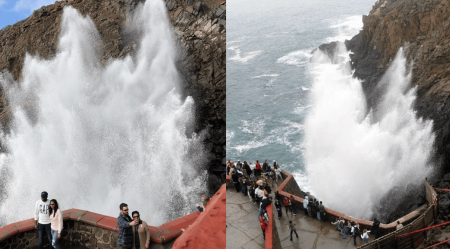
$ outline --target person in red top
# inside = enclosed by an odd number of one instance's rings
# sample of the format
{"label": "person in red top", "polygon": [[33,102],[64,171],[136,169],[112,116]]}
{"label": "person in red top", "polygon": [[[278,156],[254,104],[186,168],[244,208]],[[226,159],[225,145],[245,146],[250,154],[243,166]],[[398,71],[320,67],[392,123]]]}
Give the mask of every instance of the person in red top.
{"label": "person in red top", "polygon": [[265,239],[265,230],[267,227],[267,221],[265,221],[263,215],[264,217],[263,213],[260,217],[260,223],[263,235],[264,241]]}
{"label": "person in red top", "polygon": [[288,209],[290,210],[293,215],[293,212],[291,206],[291,199],[287,197],[284,197],[283,202],[284,207],[285,205],[286,215],[288,215]]}
{"label": "person in red top", "polygon": [[262,167],[261,166],[258,160],[256,162],[255,170],[254,168],[255,176],[257,177],[261,176]]}

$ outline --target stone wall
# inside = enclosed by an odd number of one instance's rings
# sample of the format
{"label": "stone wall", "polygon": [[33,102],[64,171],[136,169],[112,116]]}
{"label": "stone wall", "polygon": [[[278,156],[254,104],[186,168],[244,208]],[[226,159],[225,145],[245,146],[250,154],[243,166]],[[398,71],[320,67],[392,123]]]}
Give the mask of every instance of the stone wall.
{"label": "stone wall", "polygon": [[[77,246],[84,248],[117,248],[117,239],[118,235],[117,218],[106,216],[83,210],[75,209],[72,209],[63,211],[64,227],[60,243],[62,247],[70,245]],[[0,228],[0,248],[5,249],[26,248],[39,248],[38,231],[34,228],[34,219],[27,220],[11,224],[4,227]],[[150,248],[160,249],[165,248],[171,248],[175,240],[181,233],[181,229],[185,229],[195,222],[201,212],[196,212],[164,224],[158,227],[149,226],[151,236],[150,241]],[[48,239],[44,239],[44,243],[48,243]]]}

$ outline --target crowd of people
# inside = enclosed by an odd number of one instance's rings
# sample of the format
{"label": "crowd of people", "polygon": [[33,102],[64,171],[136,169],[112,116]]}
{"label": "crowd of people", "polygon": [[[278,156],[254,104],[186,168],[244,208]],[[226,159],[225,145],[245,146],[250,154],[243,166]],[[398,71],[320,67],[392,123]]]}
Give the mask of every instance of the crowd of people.
{"label": "crowd of people", "polygon": [[[278,180],[284,181],[281,172],[281,167],[275,161],[271,166],[266,159],[262,165],[257,159],[255,165],[251,162],[244,161],[243,163],[239,160],[235,163],[229,160],[227,163],[226,173],[230,176],[236,191],[241,193],[249,198],[252,203],[257,205],[258,213],[258,217],[265,240],[265,230],[268,222],[266,211],[267,206],[273,204],[276,210],[279,219],[283,219],[283,205],[285,215],[287,218],[296,216],[300,210],[303,210],[304,214],[320,221],[327,221],[328,219],[323,203],[313,196],[305,192],[302,204],[292,195],[288,197],[282,196],[276,190],[274,193],[274,198],[272,198],[272,189],[274,181],[278,185]],[[366,229],[360,230],[359,224],[348,221],[347,225],[344,219],[340,218],[331,223],[337,226],[336,228],[346,240],[347,236],[353,237],[355,247],[356,245],[356,238],[360,237],[365,243],[369,243],[369,234],[371,231]],[[293,233],[299,238],[295,227],[296,223],[289,219],[290,240],[293,240]],[[379,227],[380,223],[375,217],[373,227],[373,233],[377,239],[380,235]]]}

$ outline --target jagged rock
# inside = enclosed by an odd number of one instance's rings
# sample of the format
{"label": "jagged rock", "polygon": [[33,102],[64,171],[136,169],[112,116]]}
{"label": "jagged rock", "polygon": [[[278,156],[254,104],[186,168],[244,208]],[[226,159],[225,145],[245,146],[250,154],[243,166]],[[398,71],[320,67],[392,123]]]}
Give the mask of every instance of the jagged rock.
{"label": "jagged rock", "polygon": [[194,4],[194,8],[196,12],[200,15],[204,15],[206,12],[206,8],[207,10],[206,4],[202,3],[204,2],[198,1]]}

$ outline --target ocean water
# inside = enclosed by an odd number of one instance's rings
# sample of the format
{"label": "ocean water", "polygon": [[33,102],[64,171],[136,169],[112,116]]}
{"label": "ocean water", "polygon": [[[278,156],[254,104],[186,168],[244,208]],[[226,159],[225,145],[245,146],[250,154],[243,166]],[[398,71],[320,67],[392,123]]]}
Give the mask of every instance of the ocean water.
{"label": "ocean water", "polygon": [[313,77],[309,62],[312,50],[324,43],[348,39],[357,34],[362,27],[362,16],[370,11],[373,1],[322,1],[318,2],[300,1],[285,1],[281,2],[265,1],[241,1],[233,0],[227,2],[227,133],[227,159],[259,160],[277,161],[285,169],[294,174],[300,186],[309,190],[310,184],[305,172],[304,121],[311,107],[310,94],[313,81]]}
{"label": "ocean water", "polygon": [[[417,118],[412,107],[416,97],[416,89],[411,86],[410,63],[405,59],[401,49],[380,83],[385,91],[378,104],[376,113],[368,109],[360,81],[351,77],[352,72],[348,65],[349,53],[341,42],[337,53],[340,58],[339,63],[334,64],[320,51],[310,52],[322,44],[334,41],[344,41],[357,34],[362,27],[362,16],[371,10],[372,1],[326,1],[319,3],[288,1],[282,3],[274,2],[233,1],[228,3],[227,72],[227,156],[229,160],[276,161],[286,170],[292,173],[302,189],[311,193],[323,201],[326,206],[357,217],[370,219],[375,215],[382,220],[387,219],[411,188],[423,186],[422,181],[432,173],[430,157],[434,140],[431,121]],[[381,201],[395,189],[396,195],[385,204]]]}

